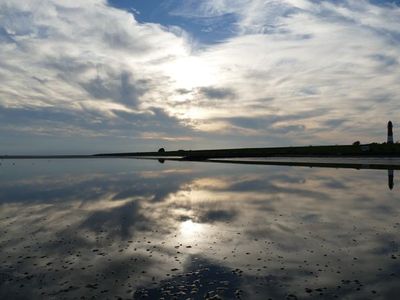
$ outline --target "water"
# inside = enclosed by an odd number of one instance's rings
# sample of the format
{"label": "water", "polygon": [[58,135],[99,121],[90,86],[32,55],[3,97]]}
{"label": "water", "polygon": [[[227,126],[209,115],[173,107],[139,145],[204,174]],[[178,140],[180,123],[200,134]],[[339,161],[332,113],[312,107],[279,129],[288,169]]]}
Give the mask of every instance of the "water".
{"label": "water", "polygon": [[0,166],[0,299],[72,299],[76,298],[117,299],[165,298],[192,299],[297,299],[395,299],[399,293],[400,259],[399,244],[400,200],[395,186],[389,190],[387,170],[363,170],[221,164],[165,161],[162,165],[156,161],[121,159],[80,159],[74,160],[3,160]]}

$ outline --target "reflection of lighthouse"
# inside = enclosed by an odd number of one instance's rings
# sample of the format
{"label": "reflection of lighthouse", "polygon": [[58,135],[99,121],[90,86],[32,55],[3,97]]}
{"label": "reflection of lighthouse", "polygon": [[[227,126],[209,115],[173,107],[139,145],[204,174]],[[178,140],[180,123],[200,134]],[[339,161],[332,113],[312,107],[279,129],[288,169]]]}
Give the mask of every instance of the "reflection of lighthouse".
{"label": "reflection of lighthouse", "polygon": [[387,143],[389,144],[393,144],[393,125],[391,121],[389,121],[387,127]]}
{"label": "reflection of lighthouse", "polygon": [[392,190],[394,185],[394,170],[392,169],[388,169],[388,185],[390,190]]}

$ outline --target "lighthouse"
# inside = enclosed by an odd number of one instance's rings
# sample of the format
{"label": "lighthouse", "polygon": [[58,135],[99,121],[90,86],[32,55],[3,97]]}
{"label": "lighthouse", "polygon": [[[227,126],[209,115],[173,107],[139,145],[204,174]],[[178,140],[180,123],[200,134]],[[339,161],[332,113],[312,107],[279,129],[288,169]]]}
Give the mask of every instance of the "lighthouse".
{"label": "lighthouse", "polygon": [[391,121],[389,121],[387,127],[387,143],[389,144],[393,144],[393,125]]}

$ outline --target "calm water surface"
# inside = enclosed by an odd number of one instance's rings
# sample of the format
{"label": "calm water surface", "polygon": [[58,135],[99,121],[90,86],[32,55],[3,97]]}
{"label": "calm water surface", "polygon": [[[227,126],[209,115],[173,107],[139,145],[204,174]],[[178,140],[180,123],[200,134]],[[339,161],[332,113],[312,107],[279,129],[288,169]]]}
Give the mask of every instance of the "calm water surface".
{"label": "calm water surface", "polygon": [[76,160],[3,160],[0,166],[0,299],[119,299],[163,298],[168,299],[236,299],[396,299],[400,293],[400,235],[400,199],[396,185],[390,191],[386,171],[233,165],[189,162],[165,162],[118,159]]}

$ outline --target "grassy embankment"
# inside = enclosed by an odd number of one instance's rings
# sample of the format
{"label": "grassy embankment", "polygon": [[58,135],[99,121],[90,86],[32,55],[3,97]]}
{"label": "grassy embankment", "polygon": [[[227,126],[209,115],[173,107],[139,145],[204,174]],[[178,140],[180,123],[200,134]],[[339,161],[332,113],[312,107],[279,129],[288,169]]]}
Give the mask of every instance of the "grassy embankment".
{"label": "grassy embankment", "polygon": [[301,157],[316,156],[339,157],[347,157],[362,156],[369,157],[400,156],[400,144],[383,144],[373,143],[362,145],[341,145],[319,146],[291,147],[261,148],[218,149],[202,150],[189,150],[167,151],[149,152],[112,153],[106,154],[97,154],[94,156],[114,156],[121,157],[125,156],[148,157],[179,157],[190,160],[198,160],[212,158],[229,158],[252,157],[282,157],[286,156]]}

